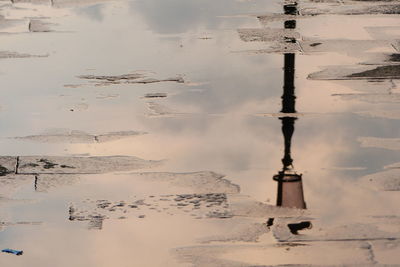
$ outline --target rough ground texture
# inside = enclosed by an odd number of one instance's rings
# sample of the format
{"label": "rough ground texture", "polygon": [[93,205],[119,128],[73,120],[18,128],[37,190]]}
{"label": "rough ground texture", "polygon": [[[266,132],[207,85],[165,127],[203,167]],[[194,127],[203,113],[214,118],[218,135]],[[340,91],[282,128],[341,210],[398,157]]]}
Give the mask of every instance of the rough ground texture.
{"label": "rough ground texture", "polygon": [[37,135],[32,135],[20,137],[15,137],[15,139],[31,141],[47,143],[99,143],[113,141],[125,138],[146,134],[146,132],[130,131],[124,131],[114,132],[99,134],[89,134],[85,132],[81,131],[71,130],[65,130],[52,133],[51,132]]}
{"label": "rough ground texture", "polygon": [[238,30],[239,35],[242,40],[247,42],[258,41],[262,42],[275,41],[282,41],[294,39],[298,39],[300,36],[300,34],[290,29],[276,29],[265,28],[261,29],[242,29]]}
{"label": "rough ground texture", "polygon": [[181,187],[190,187],[197,191],[195,193],[230,193],[234,194],[240,192],[240,188],[239,186],[224,178],[226,176],[217,173],[208,171],[203,172],[181,173],[174,173],[152,172],[140,173],[140,177],[141,176],[148,180],[157,182],[158,181],[162,182],[165,181],[173,185]]}
{"label": "rough ground texture", "polygon": [[88,174],[99,173],[103,173],[117,171],[127,171],[137,169],[148,168],[160,164],[160,161],[156,161],[144,160],[136,157],[124,156],[87,157],[63,157],[51,156],[47,157],[41,156],[24,156],[19,158],[19,162],[17,172],[20,174],[28,174],[35,173],[33,174],[52,173]]}
{"label": "rough ground texture", "polygon": [[34,55],[23,53],[14,52],[8,51],[0,51],[0,59],[20,58],[40,57],[46,57],[49,55]]}
{"label": "rough ground texture", "polygon": [[[106,219],[144,219],[153,216],[154,213],[160,213],[166,216],[172,216],[180,214],[193,217],[197,219],[216,218],[215,214],[225,214],[228,208],[227,198],[225,194],[210,193],[206,194],[193,194],[169,195],[151,196],[145,199],[128,199],[119,201],[99,200],[86,200],[79,203],[72,204],[69,209],[69,221],[89,221],[88,227],[92,229],[102,229],[102,222]],[[97,225],[94,228],[93,224]]]}
{"label": "rough ground texture", "polygon": [[382,148],[392,150],[400,150],[400,139],[396,138],[383,138],[365,137],[359,137],[358,140],[361,144],[361,146],[365,147],[369,147]]}
{"label": "rough ground texture", "polygon": [[390,169],[392,170],[388,170],[368,175],[361,178],[360,181],[361,183],[374,189],[386,191],[400,191],[400,176],[399,178],[400,170],[398,169]]}
{"label": "rough ground texture", "polygon": [[91,75],[82,75],[78,76],[78,78],[86,80],[93,82],[95,86],[108,86],[118,84],[148,84],[164,82],[169,82],[184,83],[184,79],[179,76],[168,78],[160,79],[149,77],[142,73],[131,73],[133,74],[114,75],[116,76],[108,75],[103,76]]}

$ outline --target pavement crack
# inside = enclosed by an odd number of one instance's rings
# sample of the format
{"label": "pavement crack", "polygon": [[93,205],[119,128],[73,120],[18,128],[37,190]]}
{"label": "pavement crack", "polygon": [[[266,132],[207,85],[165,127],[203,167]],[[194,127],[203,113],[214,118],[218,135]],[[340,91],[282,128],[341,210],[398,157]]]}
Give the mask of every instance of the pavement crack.
{"label": "pavement crack", "polygon": [[368,259],[372,264],[376,264],[378,263],[375,258],[375,254],[371,242],[366,242],[364,247],[363,248],[367,250],[368,258]]}
{"label": "pavement crack", "polygon": [[390,81],[391,86],[389,87],[388,92],[390,94],[392,94],[394,89],[396,89],[397,86],[396,85],[394,81],[393,80],[392,78]]}
{"label": "pavement crack", "polygon": [[16,174],[18,174],[18,171],[20,158],[18,155],[16,158],[15,173]]}

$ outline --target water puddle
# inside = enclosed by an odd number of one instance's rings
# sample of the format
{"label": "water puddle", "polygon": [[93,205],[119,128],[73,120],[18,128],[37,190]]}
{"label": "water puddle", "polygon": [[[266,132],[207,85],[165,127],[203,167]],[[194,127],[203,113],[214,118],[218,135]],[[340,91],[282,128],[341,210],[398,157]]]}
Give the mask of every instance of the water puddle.
{"label": "water puddle", "polygon": [[395,1],[306,0],[302,1],[120,0],[14,0],[0,2],[0,36],[2,43],[0,54],[0,147],[0,249],[24,250],[21,256],[0,252],[1,266],[322,266],[373,266],[398,265],[400,252],[399,219],[400,162],[399,61],[399,4]]}

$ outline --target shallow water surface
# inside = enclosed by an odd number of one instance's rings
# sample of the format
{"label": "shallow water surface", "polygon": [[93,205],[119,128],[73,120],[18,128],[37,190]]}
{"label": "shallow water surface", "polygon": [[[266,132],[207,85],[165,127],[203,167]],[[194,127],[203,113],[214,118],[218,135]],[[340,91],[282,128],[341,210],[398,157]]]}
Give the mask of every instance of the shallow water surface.
{"label": "shallow water surface", "polygon": [[224,0],[147,0],[125,1],[21,0],[0,2],[0,36],[2,43],[0,54],[0,142],[0,249],[11,248],[25,251],[22,256],[0,253],[0,266],[275,266],[289,264],[297,266],[368,266],[390,264],[396,266],[400,262],[399,157],[400,109],[398,60],[400,20],[397,14],[399,3],[388,1],[316,1]]}

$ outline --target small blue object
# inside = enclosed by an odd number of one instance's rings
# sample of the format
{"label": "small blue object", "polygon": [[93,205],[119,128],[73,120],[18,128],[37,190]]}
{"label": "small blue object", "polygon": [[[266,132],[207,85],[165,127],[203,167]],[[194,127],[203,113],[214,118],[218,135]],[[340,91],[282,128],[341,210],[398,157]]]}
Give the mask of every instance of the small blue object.
{"label": "small blue object", "polygon": [[3,249],[2,252],[9,253],[19,256],[23,254],[23,251],[11,249]]}

